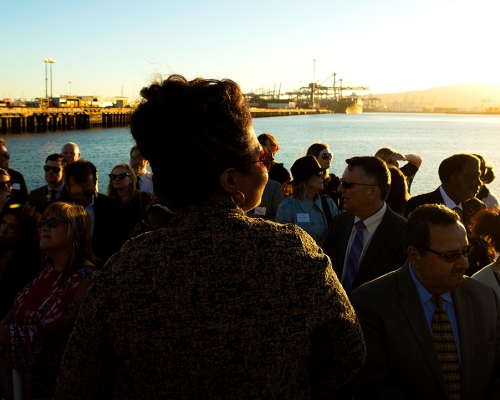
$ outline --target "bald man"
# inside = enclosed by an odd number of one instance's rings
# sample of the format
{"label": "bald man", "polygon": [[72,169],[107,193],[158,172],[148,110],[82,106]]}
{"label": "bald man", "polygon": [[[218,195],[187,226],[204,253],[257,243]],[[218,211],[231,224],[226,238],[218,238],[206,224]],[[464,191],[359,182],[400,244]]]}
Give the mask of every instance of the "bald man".
{"label": "bald man", "polygon": [[68,165],[80,159],[81,155],[79,148],[77,144],[73,142],[69,142],[62,147],[61,155],[66,159]]}

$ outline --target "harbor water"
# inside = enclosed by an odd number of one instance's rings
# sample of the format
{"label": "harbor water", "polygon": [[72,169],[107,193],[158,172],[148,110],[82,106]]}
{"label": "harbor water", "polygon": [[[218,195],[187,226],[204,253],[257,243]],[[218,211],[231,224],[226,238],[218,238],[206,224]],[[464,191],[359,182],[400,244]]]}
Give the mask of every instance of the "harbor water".
{"label": "harbor water", "polygon": [[[424,161],[412,185],[412,194],[420,194],[433,190],[439,185],[438,166],[443,159],[453,154],[462,152],[479,154],[492,164],[500,175],[500,117],[483,115],[412,114],[378,113],[366,113],[357,115],[331,114],[262,118],[254,119],[254,127],[257,134],[267,131],[277,136],[281,148],[277,155],[277,161],[290,168],[296,158],[303,156],[310,144],[319,141],[328,143],[334,156],[330,171],[340,176],[345,168],[345,158],[357,155],[373,155],[380,147],[389,146],[402,153],[416,153],[424,156]],[[10,166],[22,172],[25,177],[29,191],[41,186],[44,182],[43,164],[47,155],[55,152],[59,153],[63,144],[72,141],[79,144],[82,156],[95,164],[99,172],[99,191],[105,192],[109,181],[108,175],[114,164],[129,160],[129,149],[133,144],[133,140],[127,128],[109,128],[35,134],[9,135],[5,137],[11,158]],[[489,187],[495,194],[500,195],[500,176]],[[196,155],[186,150],[185,163],[197,163]],[[165,148],[165,157],[169,157],[169,152],[180,150]]]}

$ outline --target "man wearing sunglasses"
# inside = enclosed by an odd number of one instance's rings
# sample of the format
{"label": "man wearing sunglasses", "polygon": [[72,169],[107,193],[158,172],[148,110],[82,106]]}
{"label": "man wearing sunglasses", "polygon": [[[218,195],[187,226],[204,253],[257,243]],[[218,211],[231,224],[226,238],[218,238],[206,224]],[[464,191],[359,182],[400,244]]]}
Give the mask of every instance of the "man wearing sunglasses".
{"label": "man wearing sunglasses", "polygon": [[402,239],[405,223],[405,219],[393,212],[385,202],[390,188],[390,174],[385,162],[376,157],[353,157],[346,160],[347,166],[340,181],[337,191],[342,195],[345,212],[337,214],[333,219],[323,246],[324,252],[330,256],[333,268],[348,294],[357,287],[400,267],[406,259]]}
{"label": "man wearing sunglasses", "polygon": [[128,235],[123,223],[121,212],[121,203],[117,200],[96,191],[97,175],[97,168],[89,161],[81,159],[66,166],[65,173],[65,182],[69,195],[59,200],[80,205],[84,207],[90,215],[92,219],[92,249],[95,255],[100,259],[105,261],[112,255],[117,252],[128,238]]}
{"label": "man wearing sunglasses", "polygon": [[64,169],[67,163],[65,158],[62,155],[54,153],[47,157],[43,168],[44,172],[44,178],[47,184],[30,192],[30,197],[31,201],[39,211],[43,211],[50,203],[56,201],[60,198],[68,195],[68,193],[64,183]]}
{"label": "man wearing sunglasses", "polygon": [[6,143],[4,139],[0,137],[0,167],[6,170],[10,176],[12,181],[12,196],[11,201],[18,202],[24,202],[28,197],[28,191],[27,186],[25,182],[24,176],[18,171],[9,167],[11,156],[8,151],[6,147]]}
{"label": "man wearing sunglasses", "polygon": [[351,300],[362,327],[367,350],[367,361],[353,381],[357,399],[379,398],[408,399],[500,399],[500,300],[494,289],[464,275],[468,267],[467,258],[471,251],[465,229],[457,214],[443,205],[432,204],[419,207],[409,217],[405,228],[404,239],[408,260],[401,268],[354,290],[351,294]]}

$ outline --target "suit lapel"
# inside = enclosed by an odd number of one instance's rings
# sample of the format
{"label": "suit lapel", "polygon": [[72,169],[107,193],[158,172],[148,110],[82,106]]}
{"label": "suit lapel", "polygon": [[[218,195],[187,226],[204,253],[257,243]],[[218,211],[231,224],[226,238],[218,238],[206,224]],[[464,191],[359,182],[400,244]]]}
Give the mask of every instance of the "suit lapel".
{"label": "suit lapel", "polygon": [[452,295],[457,322],[460,345],[461,363],[462,387],[462,397],[467,399],[467,393],[470,386],[469,378],[472,374],[471,370],[473,361],[474,350],[473,347],[474,339],[473,335],[474,329],[474,324],[471,303],[466,290],[461,286],[452,291]]}
{"label": "suit lapel", "polygon": [[[345,258],[348,244],[354,222],[354,216],[351,212],[349,215],[345,215],[345,222],[341,222],[342,226],[341,227],[339,236],[336,242],[336,256],[335,271],[337,275],[339,280],[341,280],[342,276]],[[343,217],[341,214],[339,217]]]}
{"label": "suit lapel", "polygon": [[393,213],[387,205],[387,209],[379,225],[375,231],[361,262],[358,269],[353,286],[357,286],[359,282],[368,269],[372,266],[374,261],[375,257],[379,256],[381,252],[381,248],[386,240],[390,232],[390,227],[393,223]]}
{"label": "suit lapel", "polygon": [[402,296],[399,300],[400,305],[403,310],[417,341],[421,348],[422,352],[425,356],[433,373],[438,381],[444,393],[448,396],[448,389],[444,377],[442,367],[437,355],[433,338],[428,325],[418,293],[412,280],[409,271],[409,266],[407,262],[398,272],[398,289]]}

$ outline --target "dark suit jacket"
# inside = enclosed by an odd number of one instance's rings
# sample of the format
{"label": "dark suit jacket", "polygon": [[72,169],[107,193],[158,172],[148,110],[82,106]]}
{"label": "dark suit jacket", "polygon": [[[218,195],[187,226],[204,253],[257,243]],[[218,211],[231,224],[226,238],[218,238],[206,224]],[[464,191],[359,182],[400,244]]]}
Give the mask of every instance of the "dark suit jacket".
{"label": "dark suit jacket", "polygon": [[[400,267],[407,258],[403,243],[403,234],[406,221],[387,206],[387,210],[370,243],[359,266],[358,272],[353,284],[352,289],[381,276]],[[328,232],[323,245],[324,252],[330,257],[333,268],[340,280],[342,276],[342,272],[348,243],[354,222],[354,215],[350,212],[346,211],[338,214],[333,218]]]}
{"label": "dark suit jacket", "polygon": [[[467,271],[467,275],[471,276],[476,272],[494,261],[488,253],[487,249],[483,245],[469,237],[469,242],[475,246],[473,251],[468,260],[470,267]],[[406,209],[406,217],[420,205],[429,204],[444,204],[439,188],[430,193],[420,195],[413,197],[408,201]],[[485,204],[477,198],[472,198],[462,204],[464,213],[464,220],[463,222],[467,230],[468,234],[470,234],[470,224],[475,214],[479,211],[486,208]]]}
{"label": "dark suit jacket", "polygon": [[[92,238],[92,248],[94,255],[103,261],[107,261],[109,257],[120,250],[122,245],[127,241],[128,235],[123,222],[121,212],[122,207],[120,201],[100,193],[96,193],[94,200],[94,226]],[[58,200],[73,204],[72,199],[68,196]]]}
{"label": "dark suit jacket", "polygon": [[14,189],[18,186],[13,186],[12,191],[11,201],[14,202],[24,203],[28,198],[28,192],[24,177],[20,172],[14,169],[8,168],[6,169],[10,176],[14,184],[19,184],[19,189]]}
{"label": "dark suit jacket", "polygon": [[[361,287],[351,293],[351,300],[362,327],[368,354],[367,360],[359,373],[353,380],[356,391],[356,399],[409,399],[422,400],[449,399],[448,392],[431,333],[416,289],[410,275],[407,263],[401,268]],[[461,353],[462,391],[462,400],[477,399],[500,399],[500,300],[491,288],[470,278],[465,278],[461,285],[452,291],[452,295],[458,328]]]}
{"label": "dark suit jacket", "polygon": [[[51,203],[47,200],[51,197],[48,191],[48,187],[49,186],[45,185],[41,187],[34,190],[30,192],[29,199],[32,204],[36,207],[38,211],[43,211]],[[64,198],[68,196],[68,192],[65,185],[61,192],[60,198]]]}

